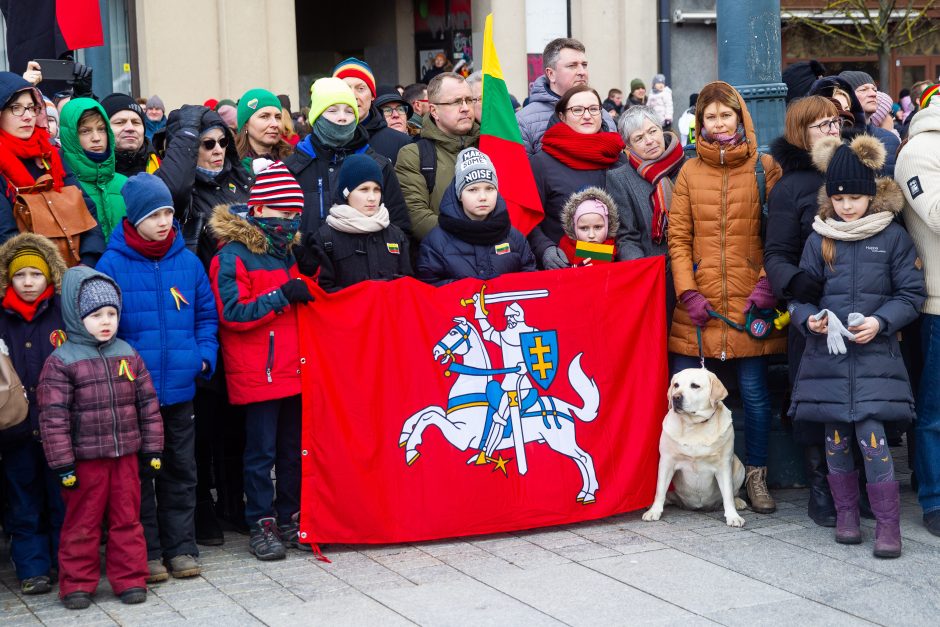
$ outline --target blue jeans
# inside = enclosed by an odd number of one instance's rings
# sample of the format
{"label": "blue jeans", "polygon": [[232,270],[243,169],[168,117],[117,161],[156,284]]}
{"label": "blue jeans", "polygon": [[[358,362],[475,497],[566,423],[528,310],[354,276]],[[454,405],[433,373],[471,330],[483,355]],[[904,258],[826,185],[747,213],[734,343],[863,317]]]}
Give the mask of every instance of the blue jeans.
{"label": "blue jeans", "polygon": [[923,356],[923,366],[916,407],[917,418],[915,428],[917,446],[915,460],[915,470],[919,485],[919,502],[925,514],[940,508],[940,315],[923,314],[922,318],[921,333]]}
{"label": "blue jeans", "polygon": [[9,507],[4,523],[5,530],[12,536],[11,553],[17,576],[21,580],[41,575],[48,575],[51,566],[57,563],[60,533],[64,517],[64,505],[61,498],[59,476],[49,469],[40,443],[30,440],[3,452],[4,468]]}
{"label": "blue jeans", "polygon": [[[766,466],[771,419],[770,395],[767,386],[767,357],[746,357],[729,360],[736,368],[739,388],[745,410],[745,464],[749,466]],[[700,363],[697,357],[672,354],[672,374],[688,368],[700,368]],[[716,362],[712,359],[706,359],[706,368]]]}
{"label": "blue jeans", "polygon": [[[261,518],[276,515],[280,524],[287,524],[300,508],[301,461],[301,395],[261,402],[245,404],[246,426],[246,445],[244,455],[244,488],[246,496],[245,518],[248,525],[252,526]],[[276,473],[276,488],[270,477],[272,466]]]}

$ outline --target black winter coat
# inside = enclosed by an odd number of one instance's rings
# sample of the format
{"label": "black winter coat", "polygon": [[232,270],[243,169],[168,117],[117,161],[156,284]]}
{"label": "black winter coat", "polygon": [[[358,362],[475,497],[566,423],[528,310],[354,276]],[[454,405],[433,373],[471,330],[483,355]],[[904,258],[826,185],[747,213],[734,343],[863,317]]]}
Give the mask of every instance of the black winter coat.
{"label": "black winter coat", "polygon": [[531,248],[537,259],[541,260],[543,253],[551,246],[557,246],[565,234],[560,219],[561,212],[571,194],[591,186],[606,190],[606,175],[608,170],[627,163],[626,157],[622,154],[619,160],[609,168],[605,167],[595,170],[578,170],[568,167],[541,149],[530,157],[530,163],[545,215],[544,220],[529,233],[528,240]]}
{"label": "black winter coat", "polygon": [[18,444],[31,437],[40,441],[39,422],[39,408],[36,392],[41,372],[47,358],[57,347],[52,342],[55,331],[64,329],[59,296],[55,295],[40,303],[32,321],[28,322],[17,312],[7,309],[0,310],[0,337],[9,349],[12,363],[27,393],[29,404],[28,418],[20,424],[0,432],[0,450]]}
{"label": "black winter coat", "polygon": [[392,224],[377,233],[358,234],[344,233],[324,223],[313,237],[314,243],[326,252],[326,257],[321,262],[318,283],[325,291],[333,292],[366,280],[390,280],[405,276],[412,276],[408,238],[399,228]]}
{"label": "black winter coat", "polygon": [[[210,111],[205,113],[198,129],[180,119],[179,110],[170,113],[166,131],[167,149],[161,165],[155,174],[165,182],[172,195],[176,212],[188,250],[197,254],[207,270],[218,248],[216,240],[208,226],[214,208],[222,204],[229,205],[247,202],[250,192],[252,178],[240,163],[232,132],[222,122],[217,113]],[[228,139],[222,171],[213,178],[196,169],[200,136],[206,128],[217,123],[222,125]]]}
{"label": "black winter coat", "polygon": [[404,146],[412,143],[412,139],[409,135],[388,127],[383,115],[376,106],[372,106],[369,116],[360,125],[368,134],[368,141],[370,146],[375,152],[388,158],[394,167],[397,160],[399,150]]}
{"label": "black winter coat", "polygon": [[[903,227],[893,221],[882,231],[861,241],[837,241],[834,269],[829,268],[821,254],[822,237],[816,232],[809,236],[799,267],[819,280],[826,282],[819,306],[795,301],[790,306],[793,325],[806,336],[806,347],[797,376],[789,412],[796,420],[826,423],[852,423],[870,419],[886,422],[911,420],[914,416],[914,399],[897,338],[897,332],[915,319],[926,298],[924,275],[912,240]],[[826,336],[811,333],[806,325],[807,319],[822,308],[829,309],[845,324],[850,311],[877,318],[881,324],[880,332],[869,343],[861,345],[846,340],[847,354],[829,355]]]}
{"label": "black winter coat", "polygon": [[[800,272],[799,263],[806,241],[813,232],[812,224],[818,209],[818,193],[826,178],[813,164],[810,152],[792,145],[781,136],[771,143],[770,152],[776,162],[781,166],[783,173],[768,196],[768,211],[764,257],[764,266],[776,298],[791,301],[802,295],[794,294],[790,289],[790,281]],[[802,333],[789,332],[787,350],[789,382],[793,386],[805,346],[805,339]]]}
{"label": "black winter coat", "polygon": [[[535,259],[525,237],[516,228],[511,228],[506,238],[494,245],[473,244],[465,241],[453,233],[444,230],[441,226],[436,226],[421,243],[418,254],[416,277],[437,286],[468,277],[486,280],[508,273],[536,270]],[[441,215],[447,215],[470,223],[457,198],[453,183],[451,183],[441,202]],[[504,199],[499,195],[496,208],[488,218],[507,211]],[[508,251],[504,248],[508,243]]]}
{"label": "black winter coat", "polygon": [[[115,151],[115,171],[127,177],[148,171],[148,167],[152,162],[155,168],[159,168],[159,162],[154,148],[150,141],[145,136],[144,142],[140,149],[133,153],[125,151]],[[155,173],[155,169],[151,168],[150,172]]]}
{"label": "black winter coat", "polygon": [[324,222],[334,202],[345,202],[336,196],[339,171],[345,157],[352,154],[364,154],[374,159],[383,173],[382,200],[388,210],[391,222],[410,237],[411,231],[409,214],[391,161],[370,147],[367,132],[361,127],[357,127],[352,141],[342,149],[332,149],[319,143],[314,135],[310,134],[296,146],[295,152],[283,161],[301,186],[304,194],[304,210],[301,217],[301,232],[305,234],[316,233]]}

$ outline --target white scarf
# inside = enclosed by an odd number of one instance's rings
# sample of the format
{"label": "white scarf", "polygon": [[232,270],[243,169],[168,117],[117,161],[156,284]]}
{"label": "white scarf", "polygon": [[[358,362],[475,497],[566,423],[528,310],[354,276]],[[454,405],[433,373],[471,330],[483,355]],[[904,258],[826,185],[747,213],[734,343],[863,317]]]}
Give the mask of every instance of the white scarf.
{"label": "white scarf", "polygon": [[825,220],[818,216],[814,218],[813,229],[822,236],[839,241],[859,241],[875,235],[885,229],[894,220],[894,214],[889,211],[882,211],[864,216],[854,221],[848,222],[840,221],[830,217]]}
{"label": "white scarf", "polygon": [[378,232],[388,227],[390,223],[389,212],[383,203],[373,216],[367,216],[358,210],[342,203],[332,206],[325,222],[331,227],[341,232],[355,234],[362,234]]}

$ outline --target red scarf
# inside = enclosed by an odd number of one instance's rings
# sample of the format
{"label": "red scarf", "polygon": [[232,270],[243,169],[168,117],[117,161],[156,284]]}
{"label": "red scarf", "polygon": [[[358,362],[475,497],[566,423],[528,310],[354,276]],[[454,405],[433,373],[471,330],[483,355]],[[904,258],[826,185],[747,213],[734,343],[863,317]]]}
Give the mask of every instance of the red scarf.
{"label": "red scarf", "polygon": [[605,169],[616,163],[625,147],[623,140],[618,133],[602,131],[594,134],[585,134],[579,133],[563,123],[556,123],[545,132],[542,141],[542,149],[547,153],[565,165],[576,170],[596,170]]}
{"label": "red scarf", "polygon": [[19,314],[28,322],[32,321],[40,304],[44,301],[52,297],[54,293],[54,286],[50,284],[42,294],[34,301],[30,303],[23,300],[12,286],[8,287],[2,301],[2,305],[4,309],[13,311]]}
{"label": "red scarf", "polygon": [[153,241],[144,239],[133,225],[125,218],[123,221],[123,230],[126,242],[131,249],[150,259],[157,260],[162,259],[170,249],[175,239],[177,229],[173,228],[165,239],[161,241]]}
{"label": "red scarf", "polygon": [[653,210],[651,230],[651,240],[657,244],[661,244],[665,237],[668,224],[668,214],[672,199],[673,185],[671,177],[681,166],[684,154],[679,141],[670,134],[666,134],[667,144],[665,151],[659,158],[653,161],[643,161],[631,151],[628,154],[629,162],[638,174],[653,186],[653,190],[650,195]]}
{"label": "red scarf", "polygon": [[62,188],[66,174],[59,152],[51,145],[47,129],[37,126],[29,139],[20,139],[0,129],[0,172],[7,180],[8,187],[7,194],[11,199],[15,197],[17,187],[28,187],[34,184],[35,180],[22,161],[40,158],[46,171],[52,175],[54,190],[58,191]]}

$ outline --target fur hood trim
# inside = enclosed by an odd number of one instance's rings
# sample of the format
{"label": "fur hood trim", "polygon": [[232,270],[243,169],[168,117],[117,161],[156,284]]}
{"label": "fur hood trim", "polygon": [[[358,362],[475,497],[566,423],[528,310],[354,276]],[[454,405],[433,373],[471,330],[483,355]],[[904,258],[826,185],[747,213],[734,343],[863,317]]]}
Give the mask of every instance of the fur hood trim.
{"label": "fur hood trim", "polygon": [[[877,172],[881,170],[886,160],[886,151],[880,140],[868,134],[858,134],[847,144],[864,166]],[[826,137],[819,140],[814,146],[812,152],[813,162],[821,172],[826,173],[829,164],[836,151],[843,143],[840,138],[832,137]]]}
{"label": "fur hood trim", "polygon": [[770,147],[770,153],[773,158],[781,167],[783,173],[787,173],[797,171],[816,171],[810,152],[790,143],[782,135],[771,142]]}
{"label": "fur hood trim", "polygon": [[221,244],[232,242],[242,243],[252,254],[267,254],[269,250],[267,239],[259,229],[251,225],[246,219],[248,209],[247,205],[241,204],[228,205],[223,204],[214,207],[209,223],[210,228]]}
{"label": "fur hood trim", "polygon": [[54,286],[57,293],[61,292],[61,280],[68,267],[54,243],[44,236],[27,232],[23,232],[9,239],[0,248],[0,295],[4,294],[9,286],[8,267],[15,254],[24,247],[29,247],[37,249],[48,264],[50,271],[50,281]]}
{"label": "fur hood trim", "polygon": [[560,214],[560,221],[566,234],[571,238],[576,240],[573,218],[576,208],[585,200],[595,198],[604,204],[608,209],[608,238],[616,238],[619,226],[619,213],[616,203],[610,195],[599,187],[588,187],[571,195],[564,206]]}
{"label": "fur hood trim", "polygon": [[[876,177],[876,194],[870,203],[868,213],[890,212],[896,215],[902,211],[905,203],[905,199],[902,191],[898,184],[892,179],[887,177]],[[818,193],[819,210],[818,215],[824,219],[837,216],[830,198],[827,194],[825,185],[822,185]]]}

